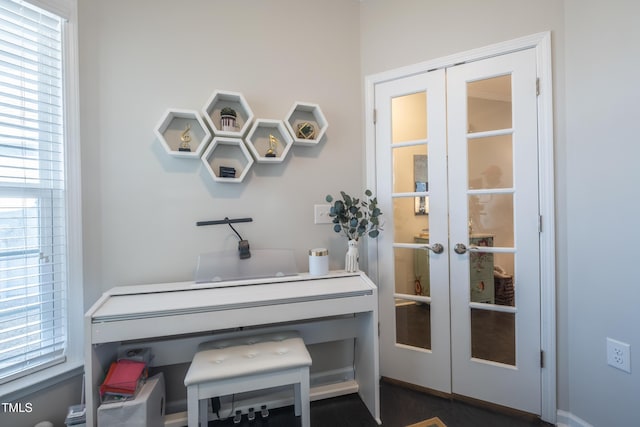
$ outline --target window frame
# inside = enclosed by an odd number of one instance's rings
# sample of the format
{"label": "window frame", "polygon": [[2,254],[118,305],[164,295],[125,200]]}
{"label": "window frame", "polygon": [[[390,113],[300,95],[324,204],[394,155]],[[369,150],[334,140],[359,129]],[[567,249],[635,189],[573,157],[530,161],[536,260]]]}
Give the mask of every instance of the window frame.
{"label": "window frame", "polygon": [[63,104],[64,118],[65,151],[66,213],[66,247],[68,268],[67,275],[67,345],[65,351],[65,361],[42,369],[0,385],[0,394],[4,401],[12,401],[81,374],[84,366],[83,348],[84,334],[84,311],[82,253],[81,171],[80,140],[78,40],[77,0],[21,0],[36,6],[42,8],[63,18],[62,31],[64,100]]}

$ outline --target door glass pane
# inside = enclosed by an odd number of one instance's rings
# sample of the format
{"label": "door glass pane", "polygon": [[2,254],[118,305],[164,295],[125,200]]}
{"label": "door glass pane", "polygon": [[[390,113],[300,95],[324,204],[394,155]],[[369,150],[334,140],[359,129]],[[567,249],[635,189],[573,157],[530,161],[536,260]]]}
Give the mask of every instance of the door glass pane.
{"label": "door glass pane", "polygon": [[495,299],[494,303],[498,305],[515,306],[514,263],[514,259],[515,257],[513,253],[496,253],[494,256],[494,295]]}
{"label": "door glass pane", "polygon": [[[394,249],[395,258],[394,262],[395,270],[395,293],[399,294],[425,296],[430,296],[430,279],[429,254],[426,249],[398,248]],[[428,239],[416,238],[417,243],[428,241]]]}
{"label": "door glass pane", "polygon": [[431,349],[430,320],[430,304],[400,299],[396,299],[396,343],[427,349]]}
{"label": "door glass pane", "polygon": [[468,131],[469,133],[512,128],[512,122],[511,79],[511,74],[467,83],[467,91]]}
{"label": "door glass pane", "polygon": [[493,238],[492,242],[492,246],[503,247],[514,247],[514,221],[513,194],[488,193],[488,194],[469,195],[469,220],[470,244],[474,235],[490,236]]}
{"label": "door glass pane", "polygon": [[[470,252],[469,256],[470,296],[470,301],[493,304],[495,299],[494,284],[494,254],[486,252]],[[493,246],[493,237],[486,235],[473,235],[470,239],[470,245],[481,246]]]}
{"label": "door glass pane", "polygon": [[[429,252],[427,249],[418,249],[414,251],[414,271],[415,275],[414,286],[414,293],[417,295],[426,296],[430,296],[430,275]],[[415,243],[421,243],[428,244],[429,242],[428,233],[422,233],[414,238]]]}
{"label": "door glass pane", "polygon": [[472,139],[468,139],[468,169],[469,189],[501,189],[513,187],[513,164],[512,135],[504,135],[491,137]]}
{"label": "door glass pane", "polygon": [[471,337],[472,357],[511,365],[515,365],[515,314],[471,308]]}
{"label": "door glass pane", "polygon": [[[428,254],[425,250],[408,248],[394,248],[395,294],[429,296],[430,290]],[[395,302],[396,318],[396,339],[397,343],[423,348],[430,349],[430,305],[425,302],[396,298]]]}
{"label": "door glass pane", "polygon": [[[514,253],[506,253],[470,252],[469,256],[470,270],[469,274],[470,280],[470,301],[491,304],[511,306],[515,306],[514,265]],[[471,245],[480,246],[493,246],[492,237],[485,235],[473,235],[470,240]]]}
{"label": "door glass pane", "polygon": [[392,144],[410,141],[423,140],[427,139],[427,95],[424,91],[392,98],[391,109],[391,120]]}
{"label": "door glass pane", "polygon": [[426,144],[412,146],[396,147],[392,149],[393,161],[393,193],[405,192],[428,191],[427,146]]}
{"label": "door glass pane", "polygon": [[397,243],[415,243],[415,238],[428,233],[428,229],[429,225],[428,220],[429,216],[420,212],[425,209],[428,211],[429,201],[429,197],[425,196],[423,201],[420,197],[407,196],[409,197],[399,197],[393,198],[393,211],[394,219],[393,223],[394,231],[394,241]]}

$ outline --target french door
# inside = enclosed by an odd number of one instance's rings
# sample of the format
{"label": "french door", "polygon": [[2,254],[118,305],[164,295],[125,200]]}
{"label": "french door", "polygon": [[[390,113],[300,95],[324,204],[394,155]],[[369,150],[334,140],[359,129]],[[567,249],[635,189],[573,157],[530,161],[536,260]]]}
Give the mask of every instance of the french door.
{"label": "french door", "polygon": [[380,338],[382,375],[438,391],[461,395],[536,414],[541,412],[540,377],[540,283],[536,79],[536,57],[533,48],[384,82],[375,85],[376,129],[376,188],[386,224],[378,242],[378,281],[380,289]]}

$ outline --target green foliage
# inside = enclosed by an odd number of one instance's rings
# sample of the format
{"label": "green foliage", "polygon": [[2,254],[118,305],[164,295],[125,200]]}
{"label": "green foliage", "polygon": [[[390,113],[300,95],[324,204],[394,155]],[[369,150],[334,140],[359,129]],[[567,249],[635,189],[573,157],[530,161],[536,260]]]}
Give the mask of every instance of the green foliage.
{"label": "green foliage", "polygon": [[325,199],[331,206],[329,215],[333,218],[334,231],[338,233],[343,233],[349,239],[357,240],[365,234],[372,238],[376,238],[381,230],[380,217],[382,213],[378,206],[377,198],[373,197],[373,193],[368,188],[365,192],[366,199],[362,200],[349,195],[341,191],[341,199],[334,199],[331,195],[327,195]]}

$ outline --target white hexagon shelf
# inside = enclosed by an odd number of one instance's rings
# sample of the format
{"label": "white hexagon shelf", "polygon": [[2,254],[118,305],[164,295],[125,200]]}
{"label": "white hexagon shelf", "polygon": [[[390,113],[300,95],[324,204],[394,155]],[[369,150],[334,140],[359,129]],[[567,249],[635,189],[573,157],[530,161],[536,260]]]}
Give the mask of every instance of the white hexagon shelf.
{"label": "white hexagon shelf", "polygon": [[228,183],[238,183],[242,182],[253,164],[254,161],[242,140],[238,138],[220,137],[215,137],[201,158],[203,162],[214,181]]}
{"label": "white hexagon shelf", "polygon": [[310,146],[318,144],[324,135],[328,126],[328,124],[319,106],[316,104],[301,102],[295,102],[286,118],[284,122],[292,136],[295,145]]}
{"label": "white hexagon shelf", "polygon": [[164,114],[155,129],[155,133],[158,139],[162,144],[168,154],[172,156],[186,158],[199,158],[210,140],[212,135],[198,112],[194,110],[168,109]]}
{"label": "white hexagon shelf", "polygon": [[282,120],[257,119],[246,138],[246,142],[249,149],[258,163],[276,163],[283,162],[292,146],[293,140],[291,136],[288,132]]}
{"label": "white hexagon shelf", "polygon": [[[241,138],[247,131],[253,120],[253,112],[241,93],[225,91],[215,91],[211,96],[203,108],[202,113],[216,136],[236,137]],[[227,109],[232,110],[236,114],[225,114]]]}

